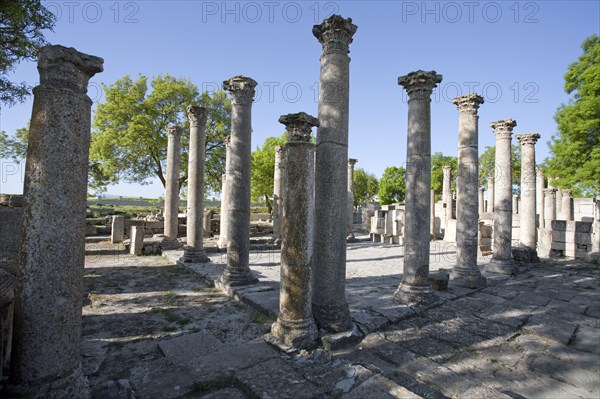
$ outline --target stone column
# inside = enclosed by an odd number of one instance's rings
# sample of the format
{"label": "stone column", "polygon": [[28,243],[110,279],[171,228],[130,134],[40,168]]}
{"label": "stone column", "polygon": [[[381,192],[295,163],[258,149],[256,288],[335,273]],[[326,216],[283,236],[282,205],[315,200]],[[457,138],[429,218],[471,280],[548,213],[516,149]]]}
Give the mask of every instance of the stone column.
{"label": "stone column", "polygon": [[347,180],[348,178],[348,220],[347,241],[350,242],[355,241],[355,237],[353,231],[353,224],[354,202],[354,187],[353,183],[354,171],[354,166],[359,160],[350,158],[348,161]]}
{"label": "stone column", "polygon": [[435,221],[435,190],[431,188],[430,197],[430,232],[431,240],[435,240],[436,238]]}
{"label": "stone column", "polygon": [[318,334],[311,307],[311,267],[313,258],[314,220],[314,146],[310,141],[312,126],[320,126],[317,119],[305,113],[300,113],[281,116],[278,121],[285,125],[288,133],[288,142],[286,146],[286,167],[284,171],[284,195],[282,207],[281,281],[280,288],[280,312],[277,320],[272,327],[272,335],[287,346],[308,349],[316,347]]}
{"label": "stone column", "polygon": [[495,195],[495,181],[493,176],[492,176],[488,178],[488,207],[487,212],[489,213],[493,213],[494,211]]}
{"label": "stone column", "polygon": [[[284,193],[283,186],[284,162],[285,147],[281,146],[276,146],[275,149],[274,182],[273,209],[273,238],[275,243],[279,243],[281,239],[281,218],[283,194]],[[313,166],[314,168],[314,161]]]}
{"label": "stone column", "polygon": [[229,192],[228,178],[230,167],[230,136],[227,136],[225,140],[225,151],[226,155],[225,166],[225,172],[222,176],[222,186],[220,210],[220,231],[217,245],[219,249],[226,249],[227,247],[228,214]]}
{"label": "stone column", "polygon": [[89,79],[97,73],[103,71],[103,62],[101,58],[81,53],[72,48],[55,45],[42,48],[38,55],[39,85],[33,89],[34,98],[28,142],[24,189],[25,203],[21,221],[20,254],[15,300],[13,345],[8,392],[6,397],[42,398],[89,397],[90,393],[82,373],[80,350],[84,258],[85,252],[85,218],[92,101],[86,94]]}
{"label": "stone column", "polygon": [[519,212],[519,207],[518,209],[519,203],[519,196],[515,194],[513,194],[512,199],[512,207],[513,213],[518,214]]}
{"label": "stone column", "polygon": [[178,233],[179,185],[182,127],[170,124],[167,128],[168,139],[165,195],[164,210],[164,238],[161,245],[163,249],[173,249],[179,247],[179,243],[177,239]]}
{"label": "stone column", "polygon": [[471,94],[452,99],[459,111],[458,163],[457,184],[457,224],[456,239],[457,261],[451,273],[450,277],[456,285],[472,288],[482,288],[487,285],[486,278],[482,276],[477,265],[478,239],[478,188],[479,178],[478,155],[478,118],[477,110],[484,100],[479,94]]}
{"label": "stone column", "polygon": [[538,227],[544,227],[544,220],[543,216],[544,206],[544,200],[543,191],[545,187],[545,184],[543,172],[539,167],[536,173],[536,209],[538,217]]}
{"label": "stone column", "polygon": [[453,203],[451,185],[451,166],[443,166],[443,185],[442,189],[443,191],[442,195],[443,203],[445,207],[445,230],[447,227],[448,220],[452,219],[453,215]]}
{"label": "stone column", "polygon": [[512,131],[516,125],[516,121],[512,119],[491,122],[491,126],[494,130],[496,136],[495,169],[494,185],[495,183],[494,224],[493,253],[491,261],[486,267],[486,271],[494,273],[507,274],[515,274],[518,270],[512,258],[512,172],[511,165],[512,161],[511,142]]}
{"label": "stone column", "polygon": [[420,70],[398,78],[398,84],[403,86],[409,95],[408,109],[407,156],[406,184],[404,241],[405,250],[403,280],[394,294],[395,299],[409,305],[425,305],[436,301],[437,297],[434,293],[429,280],[429,254],[430,250],[429,231],[429,216],[431,181],[431,95],[434,87],[442,81],[442,76],[433,71],[424,71]]}
{"label": "stone column", "polygon": [[479,190],[479,199],[478,208],[479,214],[485,213],[485,204],[484,193],[485,189],[482,187],[480,187]]}
{"label": "stone column", "polygon": [[[186,226],[186,243],[181,261],[185,263],[204,263],[210,261],[203,248],[204,214],[204,176],[206,137],[205,131],[207,118],[207,108],[191,105],[187,109],[187,114],[190,126],[190,131],[188,161],[187,217]],[[210,235],[210,216],[207,223],[209,227],[208,232]]]}
{"label": "stone column", "polygon": [[112,219],[111,234],[111,242],[113,244],[122,242],[124,238],[124,233],[125,229],[124,220],[125,220],[123,215],[113,215]]}
{"label": "stone column", "polygon": [[573,221],[572,212],[572,207],[571,202],[572,198],[571,196],[572,190],[564,189],[562,191],[562,204],[561,209],[562,219],[566,220],[567,221]]}
{"label": "stone column", "polygon": [[527,253],[527,259],[531,262],[535,262],[539,261],[537,254],[536,215],[536,204],[537,200],[536,191],[536,182],[537,178],[536,174],[535,145],[540,136],[536,133],[515,135],[521,146],[521,206],[519,210],[520,224],[520,245]]}
{"label": "stone column", "polygon": [[551,221],[556,220],[556,194],[557,188],[545,188],[544,191],[544,212],[545,228],[551,228]]}
{"label": "stone column", "polygon": [[227,177],[228,193],[227,261],[227,265],[223,274],[216,282],[218,287],[225,289],[229,286],[239,286],[257,283],[258,279],[252,274],[249,265],[250,213],[251,195],[250,191],[251,177],[251,108],[257,82],[250,78],[238,75],[224,82],[223,89],[229,91],[232,97],[231,130],[229,173]]}
{"label": "stone column", "polygon": [[357,28],[349,18],[345,19],[338,15],[334,15],[313,27],[313,33],[322,45],[322,54],[320,60],[320,74],[318,108],[318,117],[320,125],[317,131],[317,140],[315,174],[315,248],[313,272],[313,313],[320,328],[330,332],[342,332],[352,328],[352,323],[345,295],[347,216],[347,189],[349,86],[349,45]]}

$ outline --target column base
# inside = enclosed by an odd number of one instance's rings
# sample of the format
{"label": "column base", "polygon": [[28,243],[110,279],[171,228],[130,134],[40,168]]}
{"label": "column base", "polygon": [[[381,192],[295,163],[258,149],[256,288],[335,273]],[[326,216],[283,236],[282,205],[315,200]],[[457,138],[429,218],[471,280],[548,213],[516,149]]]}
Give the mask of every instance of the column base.
{"label": "column base", "polygon": [[183,255],[179,260],[179,262],[184,263],[207,263],[211,261],[203,250],[190,250],[186,248]]}
{"label": "column base", "polygon": [[83,375],[81,365],[71,374],[64,377],[55,377],[50,381],[46,380],[37,382],[33,381],[21,384],[12,385],[9,381],[7,387],[6,395],[11,398],[34,399],[45,399],[84,398],[86,399],[91,397],[91,391],[89,385],[89,381]]}
{"label": "column base", "polygon": [[227,291],[229,287],[243,286],[255,284],[259,282],[258,278],[255,277],[250,270],[242,272],[232,271],[225,270],[221,276],[215,281],[215,287]]}
{"label": "column base", "polygon": [[485,271],[489,273],[503,274],[508,275],[513,275],[517,274],[518,270],[517,266],[512,259],[498,259],[492,258],[490,262],[486,266]]}
{"label": "column base", "polygon": [[348,305],[345,300],[344,300],[342,305],[325,305],[317,304],[313,302],[312,307],[313,315],[319,328],[331,332],[338,333],[348,331],[352,329],[353,325]]}
{"label": "column base", "polygon": [[318,332],[313,318],[297,320],[287,320],[279,317],[275,323],[274,322],[271,328],[271,334],[286,346],[299,349],[312,349],[316,347],[318,343]]}
{"label": "column base", "polygon": [[408,306],[427,306],[436,303],[439,299],[437,295],[435,294],[431,285],[409,285],[404,282],[402,282],[394,294],[394,299]]}
{"label": "column base", "polygon": [[476,271],[456,269],[455,267],[450,274],[450,281],[455,285],[463,287],[472,289],[476,289],[485,288],[487,285],[487,279],[481,275],[478,269]]}

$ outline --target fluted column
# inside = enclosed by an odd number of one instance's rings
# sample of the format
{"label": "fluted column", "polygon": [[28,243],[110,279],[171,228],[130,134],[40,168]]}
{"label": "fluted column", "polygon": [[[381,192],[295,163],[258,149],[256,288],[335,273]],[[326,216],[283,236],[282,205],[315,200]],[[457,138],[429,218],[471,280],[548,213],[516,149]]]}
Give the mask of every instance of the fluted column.
{"label": "fluted column", "polygon": [[482,187],[480,187],[479,190],[479,199],[478,208],[479,214],[481,214],[485,212],[485,202],[484,195],[485,189]]}
{"label": "fluted column", "polygon": [[190,131],[188,161],[187,217],[186,226],[186,245],[184,248],[184,253],[181,259],[184,263],[202,263],[210,261],[203,248],[204,200],[204,178],[206,135],[205,132],[207,116],[207,109],[203,107],[190,105],[187,109],[188,118],[190,126]]}
{"label": "fluted column", "polygon": [[536,209],[537,215],[538,227],[543,228],[544,226],[544,192],[545,186],[544,175],[542,169],[538,167],[536,174]]}
{"label": "fluted column", "polygon": [[310,141],[312,127],[320,125],[317,119],[305,113],[282,115],[278,121],[286,126],[288,141],[285,147],[286,165],[284,172],[284,195],[282,207],[281,279],[280,290],[280,313],[271,330],[273,336],[288,346],[308,349],[316,346],[318,334],[311,307],[311,269],[314,248],[313,244],[314,210],[314,146]]}
{"label": "fluted column", "polygon": [[572,199],[571,192],[572,194],[572,190],[567,189],[563,189],[562,192],[562,198],[561,196],[562,204],[561,209],[562,219],[567,221],[571,221],[573,220],[572,213],[572,207],[571,203]]}
{"label": "fluted column", "polygon": [[398,78],[398,84],[404,87],[409,96],[408,107],[407,156],[405,211],[405,250],[403,279],[395,293],[395,299],[409,305],[425,305],[436,301],[437,297],[433,292],[429,279],[429,254],[430,250],[429,231],[429,216],[431,181],[431,95],[433,90],[442,80],[442,76],[433,71],[423,71],[419,70]]}
{"label": "fluted column", "polygon": [[496,137],[496,142],[495,163],[496,163],[494,180],[495,186],[494,221],[493,255],[491,261],[486,267],[486,271],[495,273],[506,274],[516,274],[517,268],[512,257],[512,158],[511,141],[512,131],[517,124],[512,118],[500,121],[492,122],[491,126],[494,130]]}
{"label": "fluted column", "polygon": [[443,184],[442,188],[443,192],[442,194],[444,207],[445,211],[445,222],[444,226],[445,230],[447,229],[448,221],[453,218],[453,202],[451,184],[451,166],[447,165],[442,167],[443,171]]}
{"label": "fluted column", "polygon": [[221,193],[220,216],[220,231],[217,245],[219,249],[227,249],[227,232],[229,223],[228,220],[229,191],[228,176],[229,175],[231,158],[230,153],[230,136],[227,136],[225,140],[225,153],[226,157],[225,164],[225,172],[222,176],[222,189]]}
{"label": "fluted column", "polygon": [[556,195],[557,189],[552,187],[544,189],[544,213],[545,227],[549,229],[552,221],[557,219],[556,210]]}
{"label": "fluted column", "polygon": [[338,15],[334,15],[313,27],[313,33],[322,45],[318,107],[318,117],[320,125],[317,131],[315,178],[315,255],[313,269],[313,312],[319,327],[331,332],[342,332],[353,328],[345,294],[347,217],[347,188],[349,85],[349,45],[357,28],[350,18],[346,19]]}
{"label": "fluted column", "polygon": [[274,176],[273,214],[273,238],[275,243],[279,243],[281,238],[281,223],[282,203],[284,191],[283,186],[284,163],[285,147],[281,146],[275,146],[275,153]]}
{"label": "fluted column", "polygon": [[178,233],[179,188],[180,163],[181,151],[181,140],[182,130],[181,126],[171,125],[167,127],[168,142],[167,149],[167,163],[165,185],[164,222],[164,239],[162,245],[163,249],[171,249],[176,248],[180,245],[177,239]]}
{"label": "fluted column", "polygon": [[515,135],[521,146],[521,205],[519,210],[520,226],[520,244],[527,252],[527,259],[531,262],[535,262],[539,261],[537,254],[536,215],[536,204],[537,200],[536,187],[537,173],[536,175],[535,145],[540,137],[538,133]]}
{"label": "fluted column", "polygon": [[354,166],[359,160],[350,158],[348,161],[347,177],[348,181],[348,210],[347,241],[354,241],[355,237],[353,231],[353,224],[354,202],[354,186],[353,182],[354,172]]}
{"label": "fluted column", "polygon": [[38,54],[39,85],[33,89],[34,99],[28,141],[24,187],[25,204],[23,209],[19,265],[15,298],[13,344],[8,392],[3,390],[0,396],[15,398],[88,398],[90,393],[83,376],[80,353],[84,256],[85,252],[85,218],[92,101],[86,94],[89,79],[97,73],[103,71],[103,62],[101,58],[81,53],[74,49],[56,45],[43,47]]}
{"label": "fluted column", "polygon": [[479,178],[478,155],[478,118],[477,110],[484,100],[479,94],[471,94],[455,98],[453,102],[459,111],[458,160],[457,187],[457,229],[456,233],[457,251],[457,261],[450,276],[455,284],[470,288],[482,288],[487,285],[486,278],[482,276],[477,265],[478,235],[478,186]]}
{"label": "fluted column", "polygon": [[246,285],[255,283],[259,281],[252,273],[249,266],[250,214],[251,194],[250,190],[251,178],[251,108],[257,82],[250,78],[238,75],[224,82],[223,89],[229,91],[232,98],[230,156],[229,170],[227,181],[229,191],[228,196],[227,258],[227,265],[223,274],[216,283],[221,288]]}

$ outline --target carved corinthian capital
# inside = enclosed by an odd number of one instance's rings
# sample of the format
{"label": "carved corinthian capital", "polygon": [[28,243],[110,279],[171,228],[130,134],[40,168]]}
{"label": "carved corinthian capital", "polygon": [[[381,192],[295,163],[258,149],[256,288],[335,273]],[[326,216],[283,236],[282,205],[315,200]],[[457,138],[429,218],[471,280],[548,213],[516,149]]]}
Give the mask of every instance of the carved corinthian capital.
{"label": "carved corinthian capital", "polygon": [[257,82],[251,78],[240,75],[237,75],[223,82],[223,89],[230,92],[232,99],[232,103],[237,104],[244,105],[251,104],[253,100],[255,93],[255,89]]}
{"label": "carved corinthian capital", "polygon": [[323,54],[331,52],[341,52],[345,54],[349,53],[349,45],[352,41],[352,37],[355,33],[357,29],[357,26],[353,24],[351,18],[346,19],[338,15],[332,15],[332,16],[324,20],[321,24],[313,26],[313,34],[323,46]]}
{"label": "carved corinthian capital", "polygon": [[318,119],[303,112],[298,113],[283,115],[279,118],[279,122],[285,125],[288,133],[288,141],[300,141],[309,142],[312,130],[312,127],[318,127],[319,123]]}

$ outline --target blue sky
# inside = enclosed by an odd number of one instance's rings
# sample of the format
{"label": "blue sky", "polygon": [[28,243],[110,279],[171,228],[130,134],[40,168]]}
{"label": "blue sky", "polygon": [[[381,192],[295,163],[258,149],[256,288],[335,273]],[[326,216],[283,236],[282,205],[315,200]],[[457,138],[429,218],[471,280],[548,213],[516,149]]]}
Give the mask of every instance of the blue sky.
{"label": "blue sky", "polygon": [[[316,116],[321,46],[311,32],[312,26],[333,13],[352,18],[358,29],[350,48],[350,110],[349,155],[360,160],[356,166],[380,176],[386,167],[403,165],[406,155],[407,98],[396,78],[417,69],[434,70],[443,75],[443,81],[432,97],[432,151],[457,156],[458,112],[450,100],[455,96],[475,92],[484,96],[486,103],[481,106],[479,132],[480,153],[495,142],[489,122],[513,117],[518,124],[513,133],[539,132],[542,137],[536,146],[538,163],[548,156],[547,142],[557,129],[553,117],[558,105],[569,101],[563,87],[566,68],[581,55],[581,42],[592,34],[600,34],[600,2],[596,1],[429,1],[283,1],[45,1],[45,5],[59,17],[54,32],[47,35],[49,42],[74,47],[82,52],[103,57],[105,71],[92,79],[88,95],[96,102],[104,102],[98,83],[111,83],[123,76],[168,74],[189,77],[200,89],[211,90],[233,75],[241,74],[254,78],[259,84],[259,96],[253,107],[252,147],[257,148],[267,137],[280,135],[284,129],[277,121],[280,115],[303,111]],[[10,133],[25,125],[30,118],[32,99],[24,104],[1,110],[0,129]],[[23,168],[3,159],[0,193],[22,193]],[[145,186],[121,184],[109,187],[108,194],[157,197],[163,194],[162,186],[158,183]],[[35,63],[21,63],[12,78],[34,85],[39,80]]]}

